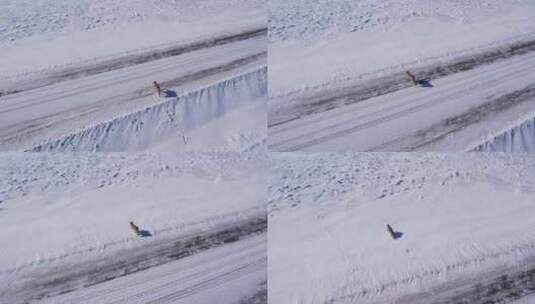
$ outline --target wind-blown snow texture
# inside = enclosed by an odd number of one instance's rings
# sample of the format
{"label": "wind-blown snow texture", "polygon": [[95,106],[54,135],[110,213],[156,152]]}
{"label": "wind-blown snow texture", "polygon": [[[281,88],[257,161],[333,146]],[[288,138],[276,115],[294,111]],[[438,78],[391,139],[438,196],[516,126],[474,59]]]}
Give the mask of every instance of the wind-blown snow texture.
{"label": "wind-blown snow texture", "polygon": [[[0,157],[0,239],[3,245],[0,251],[0,281],[9,279],[23,270],[30,271],[37,265],[42,270],[52,262],[58,263],[69,257],[71,262],[126,248],[136,248],[167,237],[177,237],[211,230],[220,226],[261,216],[265,213],[264,153],[167,154],[81,153],[72,154],[30,153],[2,153]],[[132,220],[142,228],[150,231],[154,237],[144,240],[134,237],[127,224]]]}
{"label": "wind-blown snow texture", "polygon": [[157,0],[125,0],[121,1],[109,0],[79,0],[75,1],[63,0],[20,0],[16,1],[8,0],[1,0],[0,5],[0,20],[4,20],[0,33],[0,45],[12,43],[25,38],[37,36],[58,36],[63,34],[120,24],[144,22],[148,20],[154,20],[172,22],[190,22],[198,19],[203,16],[215,15],[230,7],[246,7],[253,8],[261,3],[260,1],[242,0],[173,0],[169,1]]}
{"label": "wind-blown snow texture", "polygon": [[504,45],[512,41],[533,38],[535,23],[532,18],[535,10],[533,0],[480,0],[464,1],[450,0],[440,1],[410,0],[406,1],[388,0],[379,1],[369,0],[337,0],[333,1],[321,0],[291,1],[275,0],[269,3],[270,95],[275,97],[338,83],[355,82],[365,79],[375,79],[381,76],[439,61],[479,52],[484,49],[498,45]]}
{"label": "wind-blown snow texture", "polygon": [[[155,145],[159,142],[166,141],[184,142],[184,138],[187,146],[188,132],[217,119],[240,107],[253,103],[265,103],[267,96],[267,69],[263,68],[213,85],[162,103],[146,109],[93,127],[50,143],[46,143],[35,148],[34,151],[96,151],[100,152],[121,151],[139,151]],[[261,140],[265,139],[265,134],[258,134]],[[202,150],[206,151],[209,147],[204,146]],[[257,141],[250,144],[257,145]]]}
{"label": "wind-blown snow texture", "polygon": [[[444,287],[460,279],[472,278],[475,285],[479,274],[501,267],[509,269],[535,253],[535,221],[533,217],[535,194],[535,157],[528,154],[486,154],[478,153],[456,154],[304,154],[274,153],[271,162],[269,201],[268,257],[270,262],[268,272],[270,280],[269,303],[391,303],[407,294],[429,291],[438,286]],[[402,236],[394,241],[387,233],[386,224],[390,224]]]}
{"label": "wind-blown snow texture", "polygon": [[[483,0],[461,1],[450,0],[442,1],[409,0],[405,1],[385,0],[381,1],[367,0],[359,0],[355,1],[339,0],[334,1],[324,0],[291,1],[275,0],[270,2],[270,39],[274,42],[288,40],[300,40],[310,43],[328,38],[332,38],[339,34],[373,29],[388,30],[400,24],[409,22],[435,18],[454,23],[458,22],[473,23],[484,20],[500,10],[509,9],[511,5],[516,5],[526,2],[521,0],[504,1],[500,0]],[[478,10],[478,14],[473,14],[474,10]]]}
{"label": "wind-blown snow texture", "polygon": [[[41,74],[67,66],[76,66],[106,59],[120,57],[145,50],[212,38],[231,33],[237,33],[265,26],[265,8],[261,0],[126,0],[122,1],[108,0],[80,0],[76,1],[62,0],[0,0],[0,80],[14,81],[37,78]],[[42,60],[45,53],[47,60]]]}

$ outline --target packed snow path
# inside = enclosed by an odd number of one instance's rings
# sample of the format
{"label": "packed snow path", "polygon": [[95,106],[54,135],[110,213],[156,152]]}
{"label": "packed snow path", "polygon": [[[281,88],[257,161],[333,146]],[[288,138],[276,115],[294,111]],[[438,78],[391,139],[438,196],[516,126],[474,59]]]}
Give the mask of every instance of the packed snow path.
{"label": "packed snow path", "polygon": [[535,269],[533,263],[528,264],[511,271],[504,268],[493,271],[468,280],[459,280],[444,284],[440,287],[433,290],[432,292],[420,293],[402,298],[396,303],[403,304],[437,304],[460,303],[480,304],[497,303],[510,303],[514,304],[527,303],[533,303],[533,297],[535,294]]}
{"label": "packed snow path", "polygon": [[170,263],[72,292],[45,300],[40,303],[131,303],[156,303],[160,304],[169,303],[236,303],[253,298],[260,290],[266,289],[267,255],[267,243],[265,234],[248,239],[202,252]]}
{"label": "packed snow path", "polygon": [[[199,48],[174,56],[125,67],[102,73],[57,83],[31,90],[0,97],[0,150],[20,150],[29,149],[49,139],[54,139],[70,134],[87,126],[110,120],[118,116],[130,113],[161,101],[156,97],[152,82],[156,81],[161,84],[165,94],[174,96],[226,78],[230,78],[237,74],[256,69],[265,64],[266,52],[266,42],[265,31],[257,31],[250,35],[242,35],[235,39],[231,39],[222,44],[210,44],[205,48]],[[120,61],[119,65],[124,66],[125,62]]]}
{"label": "packed snow path", "polygon": [[[32,303],[92,288],[131,276],[138,277],[151,269],[182,268],[195,262],[174,263],[181,261],[191,261],[204,252],[216,252],[220,249],[241,246],[240,255],[248,250],[254,251],[261,238],[265,238],[267,223],[265,207],[265,153],[257,153],[165,153],[14,153],[0,153],[0,240],[10,245],[0,249],[0,304]],[[231,292],[232,288],[224,289],[235,296],[256,295],[263,287],[248,288],[245,284],[236,294]],[[221,274],[222,267],[214,266],[203,282]],[[128,224],[133,221],[138,226],[144,237],[137,236]],[[228,262],[228,272],[245,265],[233,265]],[[174,291],[186,287],[177,282]],[[233,276],[225,276],[225,283],[230,283]],[[255,271],[247,266],[243,274]],[[251,262],[256,261],[256,256],[251,252]],[[232,256],[235,251],[228,249],[227,254]],[[227,255],[213,253],[223,258]],[[176,276],[185,275],[175,271]]]}
{"label": "packed snow path", "polygon": [[270,127],[268,133],[268,143],[271,150],[278,151],[434,151],[464,151],[472,149],[494,137],[508,128],[512,128],[535,115],[535,55],[532,51],[523,54],[437,79],[429,82],[429,87],[411,87],[403,89],[409,85],[398,83],[407,80],[398,74],[398,82],[392,85],[401,87],[396,90],[392,89],[380,96],[364,100],[362,95],[368,96],[371,92],[350,93],[354,88],[346,88],[347,92],[338,92],[338,97],[324,102],[318,102],[309,106],[309,114],[303,112],[301,117],[286,110],[286,114],[296,115],[285,120],[280,117],[285,114],[282,107],[280,111],[281,115],[274,115],[270,112]]}
{"label": "packed snow path", "polygon": [[[274,303],[359,303],[432,304],[461,303],[465,304],[508,303],[535,292],[535,241],[533,213],[535,194],[533,183],[535,158],[529,154],[479,153],[272,153],[268,208],[269,218],[269,299]],[[394,241],[387,231],[386,223],[401,235]]]}

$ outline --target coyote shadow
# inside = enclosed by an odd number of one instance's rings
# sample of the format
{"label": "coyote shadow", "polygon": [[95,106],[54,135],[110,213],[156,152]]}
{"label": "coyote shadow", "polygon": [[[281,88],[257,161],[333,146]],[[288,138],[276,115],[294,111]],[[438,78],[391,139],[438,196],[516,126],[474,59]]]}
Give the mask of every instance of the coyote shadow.
{"label": "coyote shadow", "polygon": [[138,234],[141,237],[151,237],[153,236],[151,232],[147,230],[141,229]]}
{"label": "coyote shadow", "polygon": [[163,97],[169,98],[173,97],[177,97],[178,96],[176,91],[170,90],[164,90],[163,93]]}
{"label": "coyote shadow", "polygon": [[403,235],[403,233],[399,231],[394,231],[393,237],[395,241],[396,240],[402,237]]}
{"label": "coyote shadow", "polygon": [[434,87],[430,81],[428,80],[418,80],[417,83],[418,86],[426,88],[430,88]]}

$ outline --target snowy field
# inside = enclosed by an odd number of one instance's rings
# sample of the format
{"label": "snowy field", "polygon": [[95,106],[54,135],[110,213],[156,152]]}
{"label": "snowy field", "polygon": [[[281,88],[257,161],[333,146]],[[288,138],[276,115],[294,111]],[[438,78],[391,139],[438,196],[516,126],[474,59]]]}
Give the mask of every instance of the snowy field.
{"label": "snowy field", "polygon": [[[392,0],[378,1],[333,1],[311,0],[295,2],[274,0],[269,4],[269,94],[268,135],[270,150],[283,152],[298,151],[332,152],[337,151],[467,151],[503,135],[535,117],[533,87],[535,79],[530,69],[535,43],[535,2],[528,0],[509,0],[431,1],[421,0],[399,1]],[[531,151],[518,145],[513,148],[494,145],[494,151],[512,150],[516,152]],[[417,87],[409,79],[406,70],[415,75]],[[502,100],[516,100],[509,103]]]}
{"label": "snowy field", "polygon": [[514,40],[534,37],[535,23],[532,18],[535,13],[535,3],[529,0],[506,0],[436,1],[416,0],[402,1],[390,0],[378,1],[368,0],[348,1],[344,0],[328,1],[321,0],[293,1],[273,0],[269,5],[270,94],[275,97],[295,91],[336,82],[378,77],[401,69],[446,59]]}
{"label": "snowy field", "polygon": [[[274,153],[271,159],[268,217],[269,303],[399,303],[509,303],[533,292],[535,241],[534,199],[535,157],[528,154],[409,154],[405,153],[365,154],[306,154]],[[392,226],[397,235],[395,241],[387,232],[386,224]],[[532,303],[528,300],[517,303]]]}
{"label": "snowy field", "polygon": [[[156,151],[158,146],[179,151],[239,151],[252,150],[265,142],[265,106],[267,95],[266,65],[267,47],[265,6],[260,1],[252,0],[138,1],[85,0],[77,1],[8,1],[0,0],[0,151],[14,151],[41,150],[45,144],[48,151]],[[79,138],[80,133],[94,135],[103,124],[114,134],[107,136],[99,133],[98,138]],[[101,142],[103,136],[119,142],[112,146]],[[68,145],[60,148],[55,144],[69,138]],[[264,74],[247,80],[242,78],[255,73]],[[159,96],[153,82],[157,82],[162,90]],[[125,128],[135,129],[139,134],[128,133]],[[181,114],[173,111],[183,107]]]}
{"label": "snowy field", "polygon": [[[128,0],[124,1],[108,0],[79,0],[75,1],[63,0],[21,0],[17,1],[3,0],[0,3],[0,50],[1,58],[0,83],[6,79],[21,77],[29,77],[33,74],[59,68],[66,65],[81,64],[103,58],[118,57],[145,49],[161,48],[166,45],[205,39],[265,26],[265,11],[261,1],[251,0],[170,0]],[[45,61],[42,54],[46,54]]]}
{"label": "snowy field", "polygon": [[[183,292],[186,283],[199,287],[180,297],[184,303],[204,303],[192,300],[204,292],[217,298],[219,293],[209,291],[230,284],[224,294],[230,299],[255,295],[265,280],[265,239],[262,232],[265,226],[265,157],[264,153],[164,154],[49,154],[8,154],[0,154],[0,239],[2,243],[0,254],[0,303],[24,303],[30,299],[45,299],[54,295],[79,290],[73,295],[85,294],[87,303],[133,303],[126,298],[133,295],[126,284],[109,297],[95,298],[86,294],[94,294],[102,282],[132,273],[134,281],[143,280],[147,285],[132,289],[138,293],[160,286],[162,292],[152,295],[162,297]],[[208,250],[212,256],[225,256],[249,250],[255,252],[249,259],[236,257],[219,274],[209,272],[219,269],[198,269],[197,264],[185,262],[180,258],[191,256],[192,261],[204,262],[193,253]],[[228,270],[235,274],[217,284],[208,284],[204,290],[201,286],[215,277],[225,276]],[[137,237],[129,226],[130,220],[137,224],[147,237]],[[251,276],[255,279],[240,288],[236,281],[244,280],[244,276]],[[157,279],[159,272],[175,284],[164,280],[151,282],[149,278]],[[175,269],[190,269],[190,276]],[[229,248],[219,249],[225,243]],[[241,269],[237,275],[233,268]],[[226,303],[238,303],[236,299]],[[177,303],[162,301],[157,303]],[[121,280],[130,280],[128,276]]]}
{"label": "snowy field", "polygon": [[[433,88],[410,87],[380,96],[356,102],[351,101],[351,95],[331,102],[328,95],[310,100],[318,104],[313,107],[299,107],[292,111],[286,109],[280,113],[285,116],[286,122],[271,126],[268,135],[268,143],[271,151],[386,151],[390,152],[407,151],[468,151],[480,146],[487,147],[481,150],[492,152],[523,152],[534,151],[533,140],[535,136],[531,122],[535,117],[535,71],[533,67],[534,58],[531,53],[492,64],[457,73],[432,81]],[[310,115],[300,117],[301,110],[311,111]],[[363,92],[358,92],[354,96],[362,96]]]}

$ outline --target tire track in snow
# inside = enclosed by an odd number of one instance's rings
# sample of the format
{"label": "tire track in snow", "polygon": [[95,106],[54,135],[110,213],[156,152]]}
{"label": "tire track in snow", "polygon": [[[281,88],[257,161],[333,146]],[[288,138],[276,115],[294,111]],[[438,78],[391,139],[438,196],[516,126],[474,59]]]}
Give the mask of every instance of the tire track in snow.
{"label": "tire track in snow", "polygon": [[[388,149],[394,147],[400,151],[414,151],[441,140],[469,126],[480,122],[496,113],[507,110],[522,103],[529,101],[535,98],[535,84],[520,90],[506,94],[480,106],[453,117],[448,118],[424,130],[419,131],[411,136],[407,137],[370,149],[370,151],[378,151]],[[400,146],[400,142],[410,142],[410,145]]]}
{"label": "tire track in snow", "polygon": [[[19,137],[33,134],[37,132],[46,130],[56,125],[62,124],[74,119],[87,116],[102,110],[102,107],[113,102],[115,105],[119,105],[132,102],[139,99],[146,98],[153,94],[149,89],[144,88],[136,91],[129,95],[121,94],[100,99],[88,105],[77,107],[74,114],[73,109],[69,109],[49,115],[46,115],[34,120],[28,126],[26,121],[12,125],[2,131],[3,136],[0,137],[0,142],[9,142]],[[227,64],[203,70],[187,75],[163,82],[163,85],[168,86],[175,85],[186,82],[190,82],[204,79],[216,75],[220,73],[229,72],[252,63],[262,60],[266,57],[265,53],[258,54],[232,61]],[[38,103],[41,104],[48,102],[54,102],[59,99],[50,99],[52,100]],[[75,97],[80,92],[74,92],[70,97]],[[26,108],[32,105],[26,105],[18,108]],[[67,95],[60,98],[68,97]]]}
{"label": "tire track in snow", "polygon": [[[264,216],[233,225],[224,229],[205,233],[160,244],[151,244],[151,248],[132,251],[119,252],[112,257],[93,263],[87,267],[67,267],[43,274],[38,277],[32,277],[32,281],[18,291],[14,291],[14,295],[21,294],[20,303],[25,303],[32,300],[42,300],[59,295],[70,293],[82,287],[86,288],[145,270],[157,266],[188,257],[200,252],[226,244],[233,243],[250,236],[265,233],[267,229],[267,220]],[[127,259],[118,257],[124,255],[129,255]]]}
{"label": "tire track in snow", "polygon": [[535,294],[535,268],[528,268],[513,272],[503,273],[497,273],[491,276],[485,275],[475,282],[472,279],[469,284],[460,283],[456,286],[437,289],[427,293],[410,296],[400,300],[399,304],[448,304],[452,303],[457,304],[493,304],[510,303]]}
{"label": "tire track in snow", "polygon": [[[518,299],[522,296],[535,293],[535,263],[528,258],[525,263],[528,263],[521,270],[511,271],[504,277],[503,269],[496,270],[492,273],[488,271],[480,273],[477,278],[462,278],[442,283],[433,289],[399,296],[393,303],[401,304],[491,304],[504,303],[504,300],[511,300]],[[373,287],[364,287],[359,291],[331,298],[327,303],[338,303],[357,302],[361,298],[380,296],[393,289],[406,290],[408,285],[413,285],[435,279],[461,273],[470,267],[483,267],[484,263],[510,256],[527,255],[535,249],[535,244],[526,243],[515,246],[503,251],[486,253],[479,257],[460,261],[453,264],[449,264],[424,270],[418,273],[410,273],[404,278],[383,283]]]}
{"label": "tire track in snow", "polygon": [[138,54],[129,55],[116,59],[105,60],[98,63],[75,68],[68,68],[58,72],[53,73],[45,79],[40,79],[33,82],[37,85],[31,85],[20,89],[3,92],[0,96],[5,96],[30,90],[39,88],[69,80],[77,79],[124,68],[179,55],[204,49],[223,45],[253,38],[267,35],[267,28],[259,28],[244,32],[235,34],[231,34],[186,44],[181,44],[154,51],[143,52]]}
{"label": "tire track in snow", "polygon": [[[102,299],[107,299],[109,304],[130,303],[148,303],[158,295],[165,295],[156,299],[160,301],[168,297],[175,299],[187,297],[208,288],[212,288],[233,278],[238,278],[252,271],[267,268],[265,239],[261,238],[246,248],[226,254],[217,259],[210,259],[210,262],[193,268],[194,272],[181,271],[187,275],[179,274],[177,278],[177,269],[172,267],[163,271],[159,269],[150,275],[140,276],[130,279],[126,282],[117,282],[110,284],[105,288],[87,292],[83,290],[81,296],[68,297],[68,299],[57,299],[61,303],[65,302],[90,303]],[[117,294],[124,294],[129,294],[118,298]],[[185,286],[191,282],[190,286],[181,288],[180,286]]]}
{"label": "tire track in snow", "polygon": [[213,277],[207,280],[202,282],[175,292],[165,296],[146,303],[149,304],[154,304],[175,303],[175,301],[181,300],[186,298],[196,293],[202,292],[202,290],[224,284],[233,279],[240,277],[247,272],[252,268],[263,268],[267,267],[267,257],[265,257],[260,259],[253,262],[247,264]]}
{"label": "tire track in snow", "polygon": [[[113,77],[113,80],[105,79],[103,81],[85,86],[79,86],[72,89],[63,91],[62,94],[52,96],[48,98],[40,99],[34,102],[10,107],[0,108],[0,114],[5,114],[11,111],[24,109],[35,105],[39,105],[59,101],[64,98],[75,97],[83,93],[87,93],[97,89],[110,88],[119,84],[125,83],[129,81],[145,78],[150,75],[155,75],[162,72],[176,70],[177,66],[173,66],[166,62],[165,64],[147,67],[136,73],[129,74],[124,77]],[[262,59],[267,57],[267,52],[260,52],[260,53],[230,61],[221,65],[205,69],[180,77],[162,82],[161,85],[175,85],[189,81],[198,80],[215,74],[220,73],[234,69]],[[102,100],[109,101],[123,97],[123,99],[130,98],[128,99],[145,97],[153,94],[152,87],[147,87],[134,91],[131,95],[124,97],[125,93],[109,97]],[[100,101],[94,102],[99,103]]]}
{"label": "tire track in snow", "polygon": [[[385,77],[369,81],[361,85],[354,87],[350,87],[343,90],[338,89],[330,91],[326,90],[311,96],[299,96],[295,97],[287,96],[281,99],[288,99],[290,103],[295,103],[294,106],[286,107],[279,110],[269,110],[268,123],[268,127],[275,127],[310,115],[327,111],[344,106],[360,102],[371,98],[391,93],[408,88],[413,87],[412,83],[407,82],[405,72],[401,72]],[[463,57],[448,64],[440,65],[433,65],[411,71],[417,75],[419,79],[433,80],[493,63],[509,58],[526,54],[535,51],[535,40],[532,40],[495,48],[475,55]]]}
{"label": "tire track in snow", "polygon": [[[453,100],[456,96],[468,94],[480,85],[476,81],[473,85],[470,79],[464,79],[460,82],[472,84],[468,86],[458,86],[440,95],[422,94],[407,102],[399,105],[390,107],[386,110],[380,109],[374,112],[369,112],[346,119],[341,119],[330,125],[324,127],[320,130],[315,129],[311,130],[306,133],[294,136],[270,143],[270,149],[277,151],[296,151],[336,138],[345,136],[355,132],[364,130],[401,117],[426,110],[427,109]],[[512,65],[508,65],[495,70],[494,72],[504,71],[505,72],[488,77],[485,83],[488,86],[501,83],[504,78],[508,78],[514,75],[521,75],[533,71],[533,65],[523,61]],[[304,121],[305,123],[314,125],[315,122],[319,122],[321,118]],[[361,123],[359,122],[375,114],[378,118]],[[279,133],[291,130],[290,125]],[[276,129],[270,136],[278,133]],[[346,113],[353,112],[349,108]],[[359,107],[356,111],[363,111]],[[531,62],[535,58],[529,58]],[[485,107],[484,103],[481,107]],[[321,131],[322,135],[318,135]]]}

